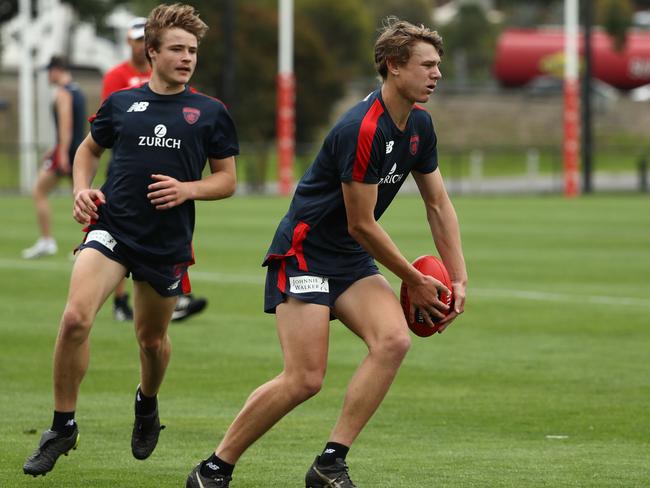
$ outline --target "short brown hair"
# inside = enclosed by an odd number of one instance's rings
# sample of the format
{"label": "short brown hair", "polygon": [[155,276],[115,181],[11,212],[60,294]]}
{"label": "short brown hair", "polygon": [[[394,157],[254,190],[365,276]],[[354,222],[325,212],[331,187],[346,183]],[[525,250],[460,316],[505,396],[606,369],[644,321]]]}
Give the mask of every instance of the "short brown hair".
{"label": "short brown hair", "polygon": [[68,60],[65,56],[61,55],[53,55],[48,63],[44,68],[48,70],[56,68],[65,71],[69,71],[69,64]]}
{"label": "short brown hair", "polygon": [[209,27],[199,17],[198,13],[192,6],[178,3],[171,5],[161,4],[154,8],[149,15],[145,27],[145,51],[147,59],[151,61],[148,54],[148,49],[153,48],[156,52],[160,49],[162,33],[165,29],[176,28],[182,29],[194,35],[199,44]]}
{"label": "short brown hair", "polygon": [[417,26],[393,16],[389,16],[382,21],[383,26],[380,30],[380,34],[375,44],[374,54],[375,58],[375,66],[377,71],[385,81],[388,74],[387,61],[395,61],[398,65],[403,65],[407,63],[411,54],[411,48],[417,41],[424,41],[434,46],[440,56],[443,56],[443,43],[442,38],[437,31],[433,31],[423,25]]}

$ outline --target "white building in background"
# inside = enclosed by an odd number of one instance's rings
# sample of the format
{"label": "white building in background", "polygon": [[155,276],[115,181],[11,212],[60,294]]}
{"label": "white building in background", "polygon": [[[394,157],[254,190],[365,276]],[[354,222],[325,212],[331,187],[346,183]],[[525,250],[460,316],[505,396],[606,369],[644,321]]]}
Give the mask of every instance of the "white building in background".
{"label": "white building in background", "polygon": [[3,49],[0,58],[0,69],[4,71],[17,71],[24,59],[24,42],[32,46],[35,68],[45,65],[53,54],[65,54],[73,66],[88,68],[94,68],[103,73],[111,67],[128,58],[130,54],[128,46],[124,41],[129,20],[135,16],[123,8],[116,9],[107,19],[108,26],[114,29],[115,35],[112,40],[98,36],[94,25],[80,20],[68,4],[63,4],[58,0],[37,0],[39,15],[26,25],[19,14],[0,27]]}
{"label": "white building in background", "polygon": [[[22,192],[29,192],[35,180],[37,161],[36,148],[52,144],[51,115],[50,110],[51,90],[48,84],[47,73],[42,69],[54,54],[67,56],[72,66],[95,69],[102,73],[130,56],[125,40],[129,20],[134,16],[124,9],[117,9],[107,20],[108,25],[114,28],[116,38],[108,39],[97,36],[94,25],[80,21],[72,8],[58,0],[19,0],[19,14],[0,27],[0,34],[2,41],[2,52],[0,58],[0,72],[19,72],[20,138],[20,184]],[[36,5],[37,18],[31,18],[32,2]]]}

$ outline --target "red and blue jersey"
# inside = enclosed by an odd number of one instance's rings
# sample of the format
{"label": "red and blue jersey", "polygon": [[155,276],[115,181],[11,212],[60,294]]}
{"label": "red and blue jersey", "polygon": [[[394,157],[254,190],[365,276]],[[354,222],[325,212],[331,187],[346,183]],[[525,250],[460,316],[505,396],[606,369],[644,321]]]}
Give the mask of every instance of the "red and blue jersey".
{"label": "red and blue jersey", "polygon": [[413,108],[403,132],[395,125],[384,105],[380,90],[376,90],[343,115],[327,136],[317,156],[297,185],[289,210],[280,223],[267,254],[264,264],[272,260],[296,255],[300,269],[328,276],[346,276],[353,268],[365,266],[373,262],[372,258],[348,232],[342,188],[342,183],[354,181],[378,185],[378,194],[374,213],[377,221],[390,204],[410,172],[430,173],[437,169],[437,141],[430,115],[418,106]]}
{"label": "red and blue jersey", "polygon": [[106,230],[116,239],[135,252],[154,261],[175,263],[189,261],[193,258],[191,245],[195,216],[194,202],[190,199],[179,206],[166,210],[156,210],[147,197],[148,187],[152,182],[151,174],[163,174],[183,182],[200,180],[207,158],[224,159],[238,154],[239,150],[235,126],[225,106],[219,101],[194,91],[188,87],[181,93],[172,95],[158,95],[146,84],[140,87],[116,92],[106,99],[95,116],[91,117],[91,135],[100,146],[113,149],[112,168],[102,188],[107,203],[99,207],[99,220],[89,228]]}

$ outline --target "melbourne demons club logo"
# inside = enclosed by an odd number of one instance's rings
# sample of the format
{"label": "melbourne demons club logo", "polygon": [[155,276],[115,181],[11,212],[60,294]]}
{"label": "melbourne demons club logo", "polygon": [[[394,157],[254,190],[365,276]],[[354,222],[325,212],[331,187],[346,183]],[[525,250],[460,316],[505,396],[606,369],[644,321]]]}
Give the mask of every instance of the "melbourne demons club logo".
{"label": "melbourne demons club logo", "polygon": [[199,109],[194,108],[190,107],[184,107],[183,110],[183,114],[185,121],[191,125],[197,122],[200,117],[201,113]]}
{"label": "melbourne demons club logo", "polygon": [[411,136],[409,144],[409,150],[412,155],[414,155],[417,153],[419,142],[419,136],[420,135],[416,134],[412,136]]}

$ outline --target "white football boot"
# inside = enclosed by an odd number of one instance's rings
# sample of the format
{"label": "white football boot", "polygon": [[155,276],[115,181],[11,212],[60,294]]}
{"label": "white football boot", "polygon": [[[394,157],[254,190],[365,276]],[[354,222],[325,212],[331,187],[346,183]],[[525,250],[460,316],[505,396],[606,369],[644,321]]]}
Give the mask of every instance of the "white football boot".
{"label": "white football boot", "polygon": [[22,257],[25,259],[33,259],[45,256],[53,255],[57,253],[58,249],[56,242],[53,238],[46,238],[40,237],[34,245],[22,251]]}

